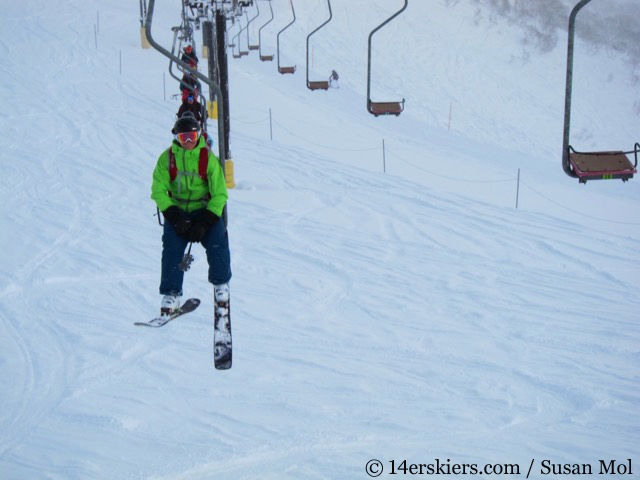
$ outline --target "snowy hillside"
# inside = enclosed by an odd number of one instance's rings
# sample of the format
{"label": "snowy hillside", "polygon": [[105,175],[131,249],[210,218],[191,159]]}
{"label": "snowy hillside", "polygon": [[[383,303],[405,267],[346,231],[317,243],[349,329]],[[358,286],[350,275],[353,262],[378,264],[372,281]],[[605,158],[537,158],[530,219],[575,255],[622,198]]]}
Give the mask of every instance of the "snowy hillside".
{"label": "snowy hillside", "polygon": [[[228,204],[233,275],[231,284],[235,366],[226,373],[212,369],[212,287],[206,283],[206,257],[199,246],[185,283],[186,295],[204,300],[199,310],[155,331],[132,325],[158,313],[161,236],[150,195],[151,173],[159,154],[171,141],[170,131],[178,105],[166,61],[158,52],[140,48],[138,2],[36,0],[3,5],[1,52],[2,149],[0,303],[0,479],[230,479],[365,479],[375,472],[388,479],[401,464],[469,464],[501,470],[508,477],[547,478],[546,464],[590,465],[595,475],[613,463],[622,478],[636,478],[640,464],[640,299],[636,291],[640,263],[640,180],[579,183],[560,169],[566,41],[544,54],[522,43],[521,27],[487,13],[479,22],[476,7],[469,2],[411,2],[406,12],[375,38],[373,96],[380,101],[406,99],[406,110],[399,118],[374,118],[366,112],[366,44],[368,32],[400,6],[381,0],[332,0],[334,20],[313,38],[312,78],[326,78],[333,68],[340,72],[340,89],[314,93],[305,88],[305,37],[327,16],[323,0],[296,1],[298,21],[283,40],[283,62],[298,65],[297,74],[284,76],[254,54],[230,62],[231,141],[236,183]],[[579,41],[576,48],[572,142],[585,150],[631,148],[640,138],[639,92],[625,58]],[[157,0],[153,37],[168,47],[180,13],[175,1]],[[263,33],[264,49],[275,51],[275,34],[289,19],[287,0],[273,0],[276,19]],[[622,9],[627,0],[614,0],[612,9]],[[631,458],[633,475],[622,475]]]}

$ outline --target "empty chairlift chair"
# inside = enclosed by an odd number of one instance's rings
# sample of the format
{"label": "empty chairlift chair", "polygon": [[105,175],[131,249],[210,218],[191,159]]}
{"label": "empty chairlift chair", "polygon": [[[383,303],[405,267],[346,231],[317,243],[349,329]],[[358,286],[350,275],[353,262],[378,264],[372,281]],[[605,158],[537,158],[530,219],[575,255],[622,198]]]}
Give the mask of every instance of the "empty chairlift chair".
{"label": "empty chairlift chair", "polygon": [[[570,145],[568,149],[570,176],[576,175],[580,182],[585,184],[587,180],[602,179],[619,179],[626,181],[632,178],[637,171],[638,153],[640,153],[640,143],[635,143],[633,150],[627,151],[576,152]],[[629,154],[634,154],[634,163],[631,162],[627,156]]]}
{"label": "empty chairlift chair", "polygon": [[[238,29],[236,34],[232,36],[230,35],[231,40],[228,45],[231,49],[233,58],[241,58],[242,56],[240,51],[241,35],[243,29],[241,20],[242,16],[236,16],[238,17],[234,24],[235,25],[237,21]],[[236,53],[236,48],[237,46],[238,53]]]}
{"label": "empty chairlift chair", "polygon": [[255,50],[259,50],[259,44],[251,44],[249,32],[250,31],[249,26],[252,22],[253,22],[259,17],[260,13],[259,6],[258,7],[258,2],[257,0],[255,1],[256,11],[257,11],[256,15],[249,20],[248,19],[247,30],[247,41],[248,49],[251,51]]}
{"label": "empty chairlift chair", "polygon": [[408,0],[404,0],[404,6],[393,15],[377,27],[370,33],[368,41],[368,64],[367,87],[367,110],[376,117],[380,115],[394,115],[399,116],[404,109],[405,100],[404,99],[400,102],[395,101],[391,102],[373,102],[371,99],[371,64],[372,38],[375,33],[403,12],[407,8]]}
{"label": "empty chairlift chair", "polygon": [[228,47],[232,49],[236,46],[235,43],[235,36],[232,37],[231,34],[232,35],[230,31],[233,26],[234,24],[235,26],[235,21],[231,26],[227,27],[227,32],[226,30],[227,36],[226,34],[227,38],[230,38],[229,42],[227,45]]}
{"label": "empty chairlift chair", "polygon": [[309,81],[309,54],[310,50],[309,45],[310,41],[310,37],[330,22],[332,18],[332,12],[330,0],[327,0],[329,12],[329,18],[307,36],[306,47],[306,56],[307,86],[310,90],[328,90],[329,86],[329,81]]}
{"label": "empty chairlift chair", "polygon": [[[241,29],[233,38],[231,43],[232,53],[233,58],[241,58],[242,56],[240,52],[240,48],[239,44],[240,40],[240,37]],[[236,55],[236,48],[235,50],[236,45],[238,48],[238,52]]]}
{"label": "empty chairlift chair", "polygon": [[[573,72],[573,58],[575,31],[575,24],[576,16],[581,9],[592,0],[582,0],[575,5],[571,12],[569,20],[568,35],[567,64],[565,98],[563,143],[562,166],[565,173],[570,176],[578,179],[580,183],[585,183],[589,180],[604,179],[619,179],[626,181],[632,178],[637,171],[638,153],[640,153],[640,144],[635,143],[633,151],[626,151],[618,150],[614,151],[578,152],[569,144],[570,133],[571,103]],[[627,154],[634,154],[634,164],[628,159]]]}
{"label": "empty chairlift chair", "polygon": [[[245,17],[247,21],[247,23],[243,29],[239,32],[238,41],[238,48],[239,54],[241,57],[249,54],[249,46],[248,44],[249,40],[248,29],[250,21],[248,15],[245,10]],[[244,30],[247,30],[247,50],[242,51],[241,47],[241,44],[240,35]]]}
{"label": "empty chairlift chair", "polygon": [[296,17],[294,8],[292,0],[290,0],[290,3],[293,16],[293,20],[281,30],[277,35],[277,55],[278,69],[279,73],[284,74],[293,74],[296,70],[296,66],[281,66],[280,61],[280,35],[296,21]]}
{"label": "empty chairlift chair", "polygon": [[258,38],[259,52],[259,56],[261,61],[273,61],[274,55],[263,55],[262,51],[262,47],[261,34],[263,28],[273,21],[274,17],[272,5],[271,0],[267,0],[268,2],[271,14],[271,18],[263,25],[260,28],[258,33],[259,39]]}

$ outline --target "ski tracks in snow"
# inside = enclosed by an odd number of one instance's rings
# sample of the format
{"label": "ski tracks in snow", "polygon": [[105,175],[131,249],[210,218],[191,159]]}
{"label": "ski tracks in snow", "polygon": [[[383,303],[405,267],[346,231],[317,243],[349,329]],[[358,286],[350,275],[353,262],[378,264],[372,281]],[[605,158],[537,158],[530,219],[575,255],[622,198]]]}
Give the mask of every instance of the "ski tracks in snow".
{"label": "ski tracks in snow", "polygon": [[[527,211],[501,208],[372,170],[379,154],[365,147],[365,139],[397,134],[410,118],[369,120],[360,101],[362,69],[344,49],[335,58],[354,64],[354,75],[337,65],[343,88],[324,97],[295,87],[301,76],[283,78],[234,64],[231,114],[248,116],[275,100],[276,141],[265,141],[265,124],[246,132],[235,122],[232,139],[238,187],[230,192],[229,213],[233,271],[234,370],[212,376],[210,287],[206,282],[206,261],[200,248],[185,284],[187,293],[204,301],[198,311],[158,331],[139,332],[131,323],[156,311],[160,236],[149,195],[150,175],[159,152],[169,144],[168,134],[177,105],[152,99],[147,91],[166,64],[155,52],[126,51],[142,81],[118,81],[112,73],[118,52],[101,48],[93,53],[93,31],[65,4],[37,11],[44,33],[34,30],[25,37],[27,21],[15,21],[15,38],[37,40],[23,44],[40,69],[25,83],[7,75],[6,104],[21,105],[1,142],[9,158],[2,187],[3,229],[19,236],[19,241],[2,236],[3,263],[0,290],[0,358],[4,408],[0,418],[0,465],[22,478],[116,478],[357,478],[369,457],[422,460],[433,451],[460,461],[501,461],[541,453],[586,461],[603,456],[602,442],[616,455],[628,451],[637,399],[633,396],[639,339],[635,286],[640,248],[637,240]],[[376,69],[375,95],[409,95],[424,88],[423,68],[401,77],[411,54],[402,50],[392,65],[401,65],[388,75]],[[463,83],[473,72],[465,57],[441,56],[433,73]],[[441,125],[455,91],[429,90],[440,102],[413,103],[434,124]],[[473,125],[458,112],[453,123],[483,137],[492,122]],[[342,163],[314,151],[326,144],[341,149]],[[424,156],[424,144],[403,146],[416,158]],[[468,103],[475,112],[488,104],[477,94]],[[448,150],[441,141],[429,155],[445,157]],[[329,140],[336,124],[349,139]],[[506,142],[522,143],[515,130],[506,132]],[[493,127],[494,143],[503,141],[502,129]],[[397,23],[393,28],[407,38],[410,30]],[[348,45],[349,41],[328,39],[330,47]],[[24,125],[33,125],[37,131],[32,142]],[[3,53],[14,47],[8,40],[0,42]],[[372,26],[381,20],[377,12],[368,18]],[[112,35],[113,45],[122,45],[122,35]],[[530,135],[529,144],[547,141]]]}
{"label": "ski tracks in snow", "polygon": [[[238,283],[246,282],[244,267],[260,279],[255,301],[246,299],[248,317],[270,298],[277,306],[271,319],[258,318],[261,344],[276,344],[283,333],[291,339],[290,345],[274,354],[268,347],[257,347],[264,361],[274,370],[288,369],[287,364],[348,377],[348,372],[366,370],[360,359],[377,359],[369,367],[376,375],[341,384],[351,398],[364,398],[367,392],[376,392],[375,399],[361,404],[363,418],[380,411],[393,412],[396,405],[442,405],[435,415],[469,427],[469,432],[454,432],[475,443],[506,428],[517,439],[519,424],[542,432],[561,424],[569,430],[578,430],[583,419],[597,417],[598,411],[612,401],[604,391],[580,391],[570,379],[552,374],[558,361],[585,382],[596,385],[601,375],[615,371],[598,365],[587,354],[578,365],[569,358],[582,351],[623,358],[638,353],[619,350],[626,331],[637,337],[632,311],[635,302],[627,294],[634,286],[623,247],[629,240],[561,221],[550,227],[548,218],[511,209],[503,209],[454,196],[437,194],[411,183],[316,160],[313,156],[289,153],[289,163],[275,165],[247,164],[245,178],[232,196],[237,223],[235,240]],[[414,431],[403,430],[401,417],[390,412],[388,420],[405,436],[422,441],[419,421]],[[318,395],[340,412],[342,393],[317,387]],[[393,395],[393,385],[414,385],[415,401]],[[603,331],[584,332],[582,318],[599,318]],[[242,238],[263,238],[272,248],[243,245]],[[258,158],[246,138],[241,157]],[[496,412],[489,416],[462,418],[460,412]],[[265,218],[265,224],[245,224],[242,218]],[[431,383],[431,379],[449,378],[447,385]],[[631,241],[626,248],[639,252],[637,242]],[[620,333],[605,333],[613,324]],[[348,431],[359,431],[356,420]],[[608,304],[606,317],[601,314],[604,303]],[[415,407],[415,418],[421,417],[420,407]]]}

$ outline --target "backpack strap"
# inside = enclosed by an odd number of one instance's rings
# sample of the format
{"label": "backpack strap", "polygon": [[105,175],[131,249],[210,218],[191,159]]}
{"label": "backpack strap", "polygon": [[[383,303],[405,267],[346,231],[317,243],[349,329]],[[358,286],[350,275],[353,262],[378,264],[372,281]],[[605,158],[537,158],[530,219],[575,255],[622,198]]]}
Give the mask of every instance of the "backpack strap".
{"label": "backpack strap", "polygon": [[201,147],[199,154],[199,164],[198,168],[199,172],[199,175],[204,182],[208,182],[207,171],[208,167],[209,153],[209,148],[205,147]]}
{"label": "backpack strap", "polygon": [[170,146],[168,150],[169,160],[169,169],[170,181],[172,182],[177,178],[178,170],[177,168],[175,156],[173,152],[171,147]]}

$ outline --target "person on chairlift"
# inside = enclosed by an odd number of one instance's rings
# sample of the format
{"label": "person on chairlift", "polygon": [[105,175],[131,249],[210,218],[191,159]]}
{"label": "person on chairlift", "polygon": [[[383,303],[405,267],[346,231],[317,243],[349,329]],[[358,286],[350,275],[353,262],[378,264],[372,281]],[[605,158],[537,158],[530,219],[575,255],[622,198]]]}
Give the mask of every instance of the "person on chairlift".
{"label": "person on chairlift", "polygon": [[193,93],[198,94],[201,90],[201,85],[199,81],[193,73],[185,72],[181,80],[180,85],[180,90],[184,98],[185,93]]}
{"label": "person on chairlift", "polygon": [[192,112],[197,121],[198,121],[202,127],[206,119],[206,110],[205,112],[203,106],[198,100],[197,93],[190,92],[187,90],[185,90],[182,97],[182,103],[176,115],[176,119],[182,117],[185,112]]}
{"label": "person on chairlift", "polygon": [[218,158],[208,147],[201,133],[201,125],[188,113],[176,121],[172,130],[174,139],[170,147],[162,152],[158,159],[152,177],[151,196],[164,217],[162,241],[161,274],[159,293],[163,296],[161,302],[161,316],[171,316],[179,310],[183,287],[184,273],[187,269],[179,268],[188,243],[200,243],[206,252],[208,267],[208,281],[213,285],[212,296],[214,302],[229,301],[229,282],[232,277],[228,233],[223,214],[228,195],[224,174]]}
{"label": "person on chairlift", "polygon": [[191,43],[187,43],[184,48],[181,60],[186,63],[193,68],[197,68],[198,62],[199,61],[196,53]]}

